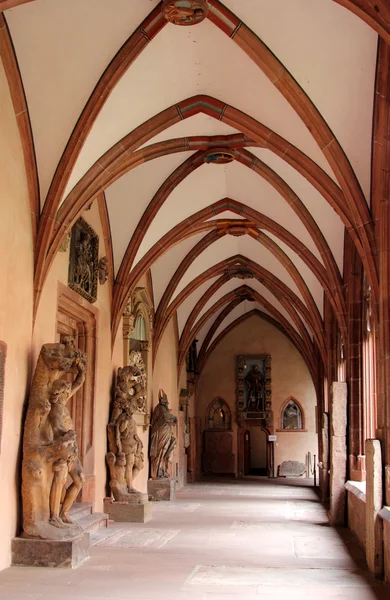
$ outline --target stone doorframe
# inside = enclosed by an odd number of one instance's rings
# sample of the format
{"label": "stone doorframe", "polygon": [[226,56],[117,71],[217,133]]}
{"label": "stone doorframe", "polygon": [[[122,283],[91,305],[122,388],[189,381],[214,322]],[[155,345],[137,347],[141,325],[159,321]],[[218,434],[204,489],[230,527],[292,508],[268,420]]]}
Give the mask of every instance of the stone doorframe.
{"label": "stone doorframe", "polygon": [[253,419],[255,420],[246,420],[244,425],[237,428],[237,468],[238,478],[244,478],[245,443],[244,438],[247,431],[251,432],[254,427],[259,427],[266,433],[267,439],[266,443],[267,469],[268,477],[270,478],[274,477],[274,451],[273,442],[269,442],[268,438],[273,432],[265,425],[263,420]]}
{"label": "stone doorframe", "polygon": [[97,356],[97,338],[99,310],[71,289],[59,282],[58,287],[56,329],[56,335],[60,337],[74,331],[78,348],[87,353],[88,363],[85,382],[72,401],[76,402],[75,419],[74,425],[78,435],[77,440],[81,462],[85,473],[85,483],[82,489],[78,500],[85,502],[93,502],[95,493],[94,454],[94,421],[96,366]]}

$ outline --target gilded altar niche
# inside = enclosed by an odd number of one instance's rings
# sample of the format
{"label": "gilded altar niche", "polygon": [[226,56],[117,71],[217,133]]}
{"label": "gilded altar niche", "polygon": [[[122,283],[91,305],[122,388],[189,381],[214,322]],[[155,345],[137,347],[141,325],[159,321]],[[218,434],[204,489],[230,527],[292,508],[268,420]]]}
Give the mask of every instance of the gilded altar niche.
{"label": "gilded altar niche", "polygon": [[271,388],[271,355],[238,355],[236,358],[236,397],[237,415],[238,425],[243,426],[247,420],[261,420],[268,429],[273,427],[272,397]]}

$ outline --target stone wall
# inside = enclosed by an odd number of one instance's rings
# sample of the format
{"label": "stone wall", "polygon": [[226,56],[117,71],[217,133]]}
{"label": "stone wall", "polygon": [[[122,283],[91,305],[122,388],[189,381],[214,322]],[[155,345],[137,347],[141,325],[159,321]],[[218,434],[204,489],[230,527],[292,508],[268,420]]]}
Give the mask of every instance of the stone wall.
{"label": "stone wall", "polygon": [[3,425],[0,455],[0,480],[2,484],[2,492],[0,496],[0,511],[2,523],[2,532],[0,542],[0,570],[10,564],[10,540],[15,535],[20,518],[19,508],[20,458],[22,433],[21,424],[24,404],[30,375],[33,296],[33,243],[29,200],[23,154],[18,128],[3,66],[0,59],[0,249],[2,273],[0,300],[0,339],[7,344],[7,356],[5,364],[4,383]]}
{"label": "stone wall", "polygon": [[348,522],[348,526],[354,534],[362,548],[366,549],[366,506],[365,483],[347,482],[346,486],[347,492]]}

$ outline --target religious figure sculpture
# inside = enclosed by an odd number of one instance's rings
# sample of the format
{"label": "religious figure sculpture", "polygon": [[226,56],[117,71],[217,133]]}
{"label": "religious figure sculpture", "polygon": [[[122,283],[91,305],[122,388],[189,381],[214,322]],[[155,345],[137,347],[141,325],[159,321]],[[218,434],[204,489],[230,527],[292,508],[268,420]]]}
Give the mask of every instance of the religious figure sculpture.
{"label": "religious figure sculpture", "polygon": [[159,403],[154,409],[151,422],[150,463],[151,461],[151,479],[169,479],[169,464],[172,459],[172,455],[177,443],[176,439],[172,432],[172,424],[176,424],[177,419],[168,408],[168,401],[167,396],[163,390],[159,390]]}
{"label": "religious figure sculpture", "polygon": [[[84,482],[84,477],[78,453],[76,437],[72,420],[66,405],[68,401],[84,383],[87,360],[85,354],[76,348],[72,337],[66,337],[63,343],[43,344],[38,360],[32,383],[24,429],[22,475],[23,525],[24,535],[51,540],[71,539],[82,533],[80,527],[74,524],[69,516],[69,511]],[[73,383],[59,379],[65,374],[77,372]],[[73,483],[65,490],[68,473]]]}
{"label": "religious figure sculpture", "polygon": [[163,14],[168,21],[176,25],[182,25],[187,26],[196,24],[202,21],[206,16],[208,12],[208,7],[205,0],[165,0],[163,7]]}
{"label": "religious figure sculpture", "polygon": [[103,256],[99,261],[98,266],[98,270],[99,282],[102,286],[108,279],[109,271],[108,264],[108,260],[106,256]]}
{"label": "religious figure sculpture", "polygon": [[133,481],[144,465],[143,444],[137,433],[137,426],[133,416],[135,412],[146,412],[146,375],[141,353],[133,350],[130,357],[130,365],[118,369],[117,381],[111,419],[107,427],[109,451],[105,457],[110,470],[110,488],[115,500],[119,502],[137,502],[139,494],[133,487]]}
{"label": "religious figure sculpture", "polygon": [[262,374],[258,365],[254,364],[249,372],[245,377],[245,382],[247,386],[248,391],[248,395],[247,410],[264,411],[265,409],[265,380],[263,374]]}

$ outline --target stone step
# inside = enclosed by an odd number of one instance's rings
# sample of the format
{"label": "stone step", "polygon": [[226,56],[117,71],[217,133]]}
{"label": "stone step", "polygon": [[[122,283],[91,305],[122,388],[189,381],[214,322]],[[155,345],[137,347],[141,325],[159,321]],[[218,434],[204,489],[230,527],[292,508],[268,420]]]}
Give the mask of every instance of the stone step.
{"label": "stone step", "polygon": [[79,517],[75,514],[73,517],[75,521],[84,531],[88,532],[92,532],[97,530],[101,528],[107,527],[108,523],[108,515],[104,513],[94,513]]}
{"label": "stone step", "polygon": [[72,519],[77,520],[85,516],[91,515],[92,511],[92,503],[84,502],[75,502],[72,506],[70,510],[70,515]]}

